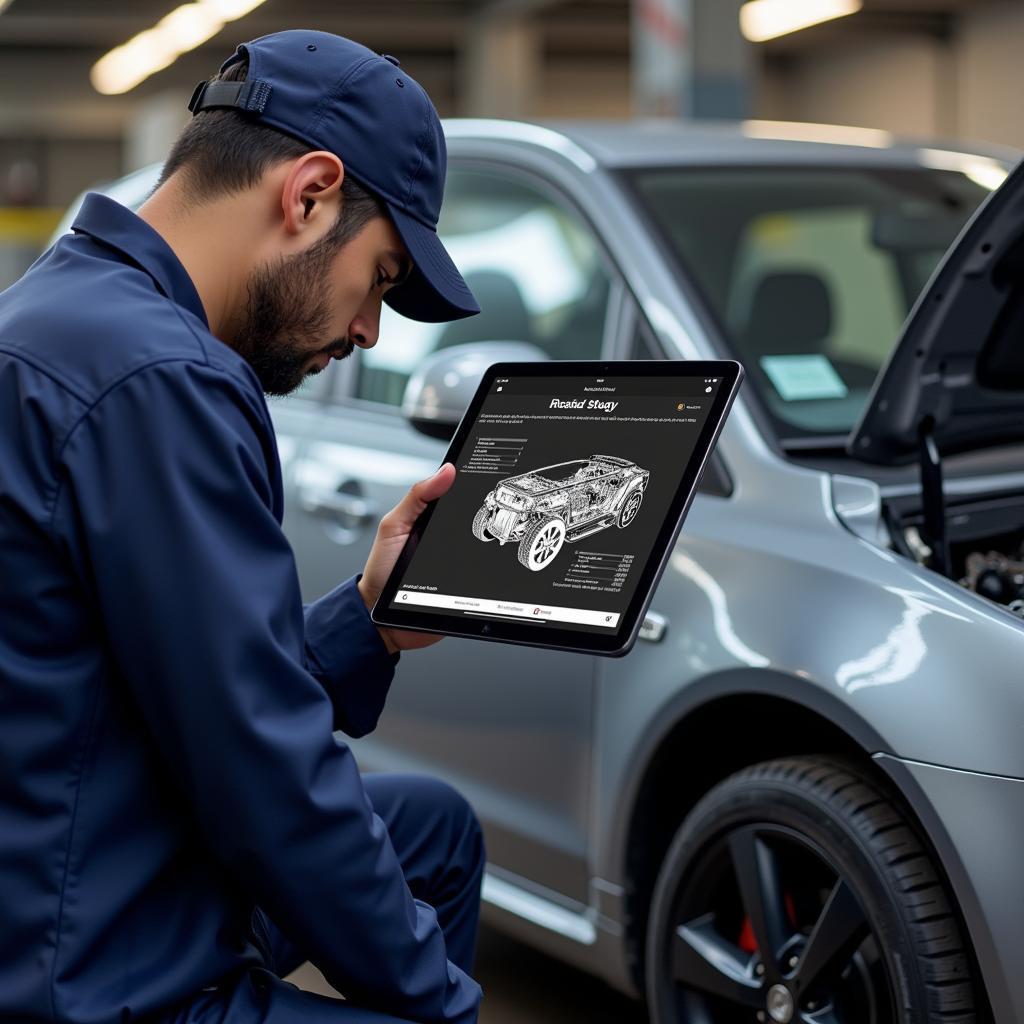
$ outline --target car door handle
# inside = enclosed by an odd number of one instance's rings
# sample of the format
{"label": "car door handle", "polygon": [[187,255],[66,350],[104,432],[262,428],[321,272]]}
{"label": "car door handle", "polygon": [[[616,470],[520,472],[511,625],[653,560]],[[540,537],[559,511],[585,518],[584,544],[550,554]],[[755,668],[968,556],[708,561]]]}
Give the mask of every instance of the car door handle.
{"label": "car door handle", "polygon": [[338,489],[333,490],[307,486],[298,489],[298,499],[303,510],[311,514],[344,521],[346,525],[369,522],[377,518],[376,506],[360,495],[351,493]]}
{"label": "car door handle", "polygon": [[645,640],[656,643],[663,639],[667,626],[667,618],[655,611],[649,610],[646,614],[638,634],[639,639]]}

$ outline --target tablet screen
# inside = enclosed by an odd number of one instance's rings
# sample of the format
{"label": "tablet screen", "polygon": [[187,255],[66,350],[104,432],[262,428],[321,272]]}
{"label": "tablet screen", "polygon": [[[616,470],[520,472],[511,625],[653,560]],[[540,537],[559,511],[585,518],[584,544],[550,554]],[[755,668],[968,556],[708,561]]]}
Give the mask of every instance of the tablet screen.
{"label": "tablet screen", "polygon": [[533,375],[494,377],[478,414],[453,459],[458,472],[451,490],[439,500],[387,607],[430,615],[525,622],[606,635],[617,631],[664,526],[720,386],[729,387],[722,377],[614,376],[547,377]]}

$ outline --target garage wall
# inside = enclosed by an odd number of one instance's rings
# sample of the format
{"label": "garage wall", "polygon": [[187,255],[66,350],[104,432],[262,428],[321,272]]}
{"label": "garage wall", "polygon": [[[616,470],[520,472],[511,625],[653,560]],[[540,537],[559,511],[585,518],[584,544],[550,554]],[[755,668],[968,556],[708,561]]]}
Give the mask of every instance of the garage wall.
{"label": "garage wall", "polygon": [[931,136],[944,133],[952,125],[941,109],[943,90],[939,81],[948,63],[948,53],[940,42],[926,38],[910,37],[891,40],[885,39],[792,60],[779,67],[767,69],[758,107],[759,117],[883,128],[902,134]]}
{"label": "garage wall", "polygon": [[539,118],[629,118],[632,113],[632,86],[628,60],[610,61],[606,60],[564,59],[544,67],[534,115]]}
{"label": "garage wall", "polygon": [[1024,113],[1019,99],[1024,93],[1024,6],[1016,4],[1002,9],[982,9],[964,16],[959,35],[959,91],[958,114],[961,135],[967,138],[1003,143],[1024,148]]}
{"label": "garage wall", "polygon": [[831,45],[773,58],[760,51],[763,62],[756,104],[756,115],[768,119],[811,121],[881,128],[900,134],[996,143],[1024,148],[1024,116],[1018,99],[1024,92],[1024,3],[979,2],[951,19],[947,35],[923,32],[892,35],[853,33]]}

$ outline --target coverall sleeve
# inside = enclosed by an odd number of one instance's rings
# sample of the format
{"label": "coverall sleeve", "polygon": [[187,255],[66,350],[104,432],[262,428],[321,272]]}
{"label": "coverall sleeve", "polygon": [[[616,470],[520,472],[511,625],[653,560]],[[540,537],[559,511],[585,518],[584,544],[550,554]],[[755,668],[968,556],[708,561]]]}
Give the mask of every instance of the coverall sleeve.
{"label": "coverall sleeve", "polygon": [[324,687],[331,699],[335,713],[334,725],[354,738],[373,732],[382,711],[399,657],[388,653],[357,588],[358,577],[353,577],[304,608],[305,626],[305,663],[308,670]]}
{"label": "coverall sleeve", "polygon": [[[191,362],[166,362],[139,371],[113,388],[83,416],[64,444],[61,458],[63,478],[55,519],[74,532],[112,657],[213,850],[282,929],[303,948],[332,984],[356,1003],[417,1021],[468,1024],[476,1020],[480,987],[447,959],[445,941],[432,908],[412,898],[384,825],[372,810],[350,749],[334,737],[332,700],[305,667],[303,610],[292,552],[274,513],[272,430],[260,397],[223,370]],[[336,627],[346,629],[349,621],[339,614]]]}

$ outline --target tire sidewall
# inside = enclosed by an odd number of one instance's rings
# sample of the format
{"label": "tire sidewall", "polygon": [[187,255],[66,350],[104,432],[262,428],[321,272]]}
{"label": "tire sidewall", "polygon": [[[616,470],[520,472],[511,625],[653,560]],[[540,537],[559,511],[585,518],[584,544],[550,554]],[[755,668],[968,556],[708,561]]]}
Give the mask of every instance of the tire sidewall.
{"label": "tire sidewall", "polygon": [[484,525],[490,518],[488,509],[484,506],[478,510],[474,517],[472,527],[472,531],[476,539],[485,542],[491,542],[494,538],[487,535],[484,529]]}
{"label": "tire sidewall", "polygon": [[864,836],[859,835],[853,822],[843,823],[826,801],[815,801],[809,789],[777,780],[744,779],[727,781],[708,793],[689,815],[676,834],[663,861],[652,898],[647,926],[645,984],[652,1024],[680,1024],[670,998],[671,990],[661,984],[660,972],[666,968],[666,931],[674,926],[680,888],[690,868],[707,848],[727,833],[745,825],[765,823],[794,829],[815,844],[838,874],[848,882],[859,899],[879,946],[892,986],[899,1024],[926,1024],[927,996],[909,931],[901,914],[898,894],[892,890]]}

